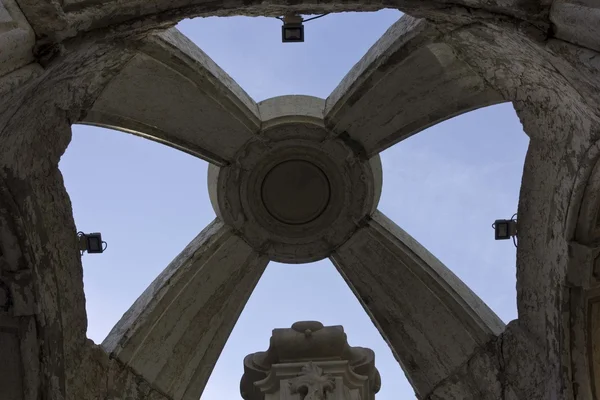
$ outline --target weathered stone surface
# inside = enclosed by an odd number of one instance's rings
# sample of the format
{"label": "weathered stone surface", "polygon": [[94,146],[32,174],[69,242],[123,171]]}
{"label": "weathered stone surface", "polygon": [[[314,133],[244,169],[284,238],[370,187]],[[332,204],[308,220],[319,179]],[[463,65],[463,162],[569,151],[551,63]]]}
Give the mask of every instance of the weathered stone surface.
{"label": "weathered stone surface", "polygon": [[[0,351],[3,358],[3,362],[0,366],[0,386],[2,390],[3,399],[12,400],[22,399],[23,393],[23,379],[22,375],[24,368],[21,358],[20,345],[20,336],[18,320],[8,317],[3,312],[0,316]],[[0,295],[8,300],[9,293],[0,288]],[[6,300],[4,306],[6,309]]]}
{"label": "weathered stone surface", "polygon": [[43,69],[38,63],[32,63],[0,77],[0,98],[10,98],[12,93],[22,89],[28,81],[37,77],[43,73]]}
{"label": "weathered stone surface", "polygon": [[20,67],[30,63],[34,61],[33,49],[35,42],[35,34],[16,3],[15,0],[1,0],[0,5],[0,77]]}
{"label": "weathered stone surface", "polygon": [[88,340],[77,373],[68,384],[69,393],[67,398],[73,399],[100,400],[166,400],[171,399],[154,388],[143,379],[117,360],[109,358],[108,354],[99,346]]}
{"label": "weathered stone surface", "polygon": [[[5,309],[17,327],[24,323],[17,331],[20,342],[20,363],[23,367],[23,399],[32,399],[41,396],[51,399],[61,399],[65,390],[66,369],[78,362],[85,337],[86,321],[85,316],[81,266],[78,255],[68,244],[76,245],[75,239],[71,235],[74,229],[69,202],[58,170],[50,171],[34,183],[18,178],[11,170],[4,168],[0,174],[0,224],[2,228],[2,238],[0,242],[2,258],[0,278],[10,300]],[[28,318],[35,318],[36,324],[28,324]]]}
{"label": "weathered stone surface", "polygon": [[600,93],[597,89],[600,85],[600,59],[597,52],[586,48],[581,47],[559,40],[552,40],[547,43],[546,48],[553,55],[551,63],[578,93],[579,92],[590,108],[595,110],[596,115],[600,114]]}
{"label": "weathered stone surface", "polygon": [[[533,335],[543,348],[545,372],[543,377],[545,391],[533,398],[569,398],[577,390],[568,371],[572,369],[569,338],[565,333],[571,330],[571,319],[576,317],[569,305],[569,298],[565,292],[571,256],[568,245],[573,236],[573,230],[568,228],[568,219],[573,217],[571,207],[573,203],[574,185],[578,174],[594,166],[589,160],[586,142],[597,140],[599,132],[597,121],[590,121],[579,109],[566,113],[568,104],[561,109],[550,112],[543,106],[525,113],[529,120],[524,122],[530,133],[539,135],[531,143],[526,160],[519,207],[519,213],[524,215],[524,229],[519,232],[519,250],[517,256],[517,286],[520,324]],[[558,132],[557,138],[547,138],[547,132]],[[537,115],[536,123],[531,120],[531,114]],[[520,385],[529,385],[528,381],[522,379]],[[530,352],[532,358],[540,353]],[[546,140],[541,139],[542,133],[546,135]],[[568,365],[561,368],[563,361]]]}
{"label": "weathered stone surface", "polygon": [[542,344],[516,321],[512,321],[499,337],[492,340],[476,352],[447,379],[438,385],[425,400],[499,400],[589,398],[590,397],[570,397],[564,393],[559,396],[556,392],[548,391],[547,375],[553,367],[544,362],[545,355]]}
{"label": "weathered stone surface", "polygon": [[278,0],[267,3],[256,1],[207,2],[200,0],[178,0],[174,1],[160,0],[152,2],[141,0],[111,0],[107,1],[69,0],[17,0],[39,37],[47,37],[52,41],[59,41],[76,35],[81,32],[103,29],[121,25],[123,30],[145,30],[153,28],[168,28],[185,17],[247,15],[254,16],[265,15],[274,17],[283,15],[287,12],[296,12],[303,15],[331,12],[358,11],[374,11],[386,8],[397,8],[412,15],[442,21],[454,20],[465,23],[479,20],[508,19],[516,18],[547,26],[550,0],[426,0],[381,0],[366,2],[355,1],[339,3],[331,0],[325,2]]}
{"label": "weathered stone surface", "polygon": [[598,39],[600,36],[600,27],[597,22],[600,18],[600,3],[594,0],[554,0],[550,15],[550,19],[553,24],[555,37],[577,45],[598,51],[600,51],[600,44]]}

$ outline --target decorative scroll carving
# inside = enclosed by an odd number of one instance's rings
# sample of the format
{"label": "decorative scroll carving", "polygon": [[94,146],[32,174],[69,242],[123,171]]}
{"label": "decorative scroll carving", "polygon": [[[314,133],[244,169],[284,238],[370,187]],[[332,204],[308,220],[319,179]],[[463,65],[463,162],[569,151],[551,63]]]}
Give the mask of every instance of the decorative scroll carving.
{"label": "decorative scroll carving", "polygon": [[332,392],[335,388],[335,381],[332,376],[324,374],[323,370],[313,363],[311,362],[302,367],[302,374],[296,378],[289,381],[290,388],[291,392],[301,394],[303,400],[327,400],[327,392]]}

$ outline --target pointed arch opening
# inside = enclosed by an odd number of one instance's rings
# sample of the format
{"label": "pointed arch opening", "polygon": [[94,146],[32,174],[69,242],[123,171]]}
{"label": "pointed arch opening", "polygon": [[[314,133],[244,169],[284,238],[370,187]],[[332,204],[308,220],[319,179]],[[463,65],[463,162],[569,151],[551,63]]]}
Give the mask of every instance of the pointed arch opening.
{"label": "pointed arch opening", "polygon": [[350,345],[371,348],[375,354],[375,364],[381,375],[382,386],[377,395],[378,399],[387,400],[414,396],[414,392],[392,352],[346,283],[331,262],[326,259],[314,263],[295,265],[271,262],[256,287],[238,321],[219,359],[200,400],[241,399],[237,383],[243,375],[243,359],[246,355],[268,349],[272,329],[278,328],[288,328],[295,322],[303,320],[314,320],[322,322],[325,326],[342,325],[347,335]]}
{"label": "pointed arch opening", "polygon": [[[399,10],[385,9],[377,12],[355,12],[333,13],[314,21],[307,22],[305,26],[305,42],[300,45],[281,42],[281,21],[275,18],[259,17],[217,17],[186,19],[178,24],[177,28],[200,47],[250,95],[257,102],[276,96],[295,94],[309,95],[324,98],[328,96],[350,69],[387,29],[403,15]],[[335,49],[334,53],[323,49]],[[239,63],[241,57],[245,62]]]}
{"label": "pointed arch opening", "polygon": [[215,218],[206,190],[207,162],[161,144],[109,129],[74,124],[72,141],[59,164],[70,197],[77,229],[86,233],[100,232],[109,246],[104,254],[84,254],[82,258],[88,320],[88,337],[100,344],[113,326],[143,291],[200,230]]}
{"label": "pointed arch opening", "polygon": [[380,209],[428,249],[460,278],[506,322],[517,318],[515,264],[516,250],[511,240],[495,242],[492,224],[496,219],[509,219],[517,210],[523,165],[529,141],[511,104],[504,103],[469,112],[433,126],[385,151],[381,155],[384,172],[384,182]]}

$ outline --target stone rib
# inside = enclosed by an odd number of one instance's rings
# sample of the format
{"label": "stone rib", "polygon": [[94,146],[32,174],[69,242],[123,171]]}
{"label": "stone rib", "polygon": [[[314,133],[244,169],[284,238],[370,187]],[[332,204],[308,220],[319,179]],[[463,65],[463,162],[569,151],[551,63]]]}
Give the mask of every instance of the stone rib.
{"label": "stone rib", "polygon": [[116,325],[102,344],[103,348],[173,400],[197,400],[200,396],[216,362],[245,304],[268,263],[267,259],[256,253],[220,221],[215,220],[188,245],[183,251],[144,292]]}
{"label": "stone rib", "polygon": [[226,165],[240,147],[258,132],[261,123],[256,103],[219,67],[203,52],[175,28],[145,40],[140,51],[106,87],[87,114],[81,122],[121,130],[165,144],[219,165]]}
{"label": "stone rib", "polygon": [[367,226],[361,229],[332,255],[332,260],[390,346],[419,397],[425,397],[434,387],[468,359],[479,347],[504,330],[504,324],[471,290],[438,260],[407,234],[381,213],[376,212]]}
{"label": "stone rib", "polygon": [[347,135],[364,147],[367,157],[371,157],[398,142],[442,121],[477,108],[502,102],[503,98],[485,85],[483,79],[467,65],[456,58],[452,49],[442,42],[440,30],[424,20],[405,15],[390,28],[349,72],[326,100],[325,125],[339,135]]}

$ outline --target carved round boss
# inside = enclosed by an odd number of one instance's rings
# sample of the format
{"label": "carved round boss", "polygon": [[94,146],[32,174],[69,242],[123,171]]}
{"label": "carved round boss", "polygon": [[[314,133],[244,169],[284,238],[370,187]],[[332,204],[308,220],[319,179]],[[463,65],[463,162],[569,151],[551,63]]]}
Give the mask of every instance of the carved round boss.
{"label": "carved round boss", "polygon": [[257,138],[250,141],[236,154],[234,162],[224,167],[210,166],[209,171],[209,187],[212,204],[218,216],[242,235],[246,241],[258,251],[267,254],[272,260],[289,263],[312,262],[329,256],[333,250],[347,240],[360,224],[377,206],[381,188],[381,164],[378,156],[370,160],[362,160],[340,139],[332,136],[322,125],[307,123],[288,123],[284,121],[262,132]]}

